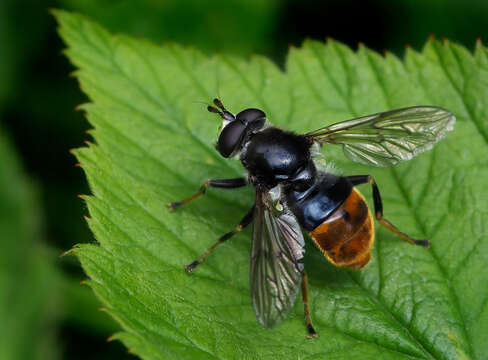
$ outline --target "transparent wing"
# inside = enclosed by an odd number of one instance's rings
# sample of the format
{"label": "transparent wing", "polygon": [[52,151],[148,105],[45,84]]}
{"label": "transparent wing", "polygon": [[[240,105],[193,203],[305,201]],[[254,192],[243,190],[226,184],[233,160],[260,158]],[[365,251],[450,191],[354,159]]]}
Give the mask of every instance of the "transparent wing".
{"label": "transparent wing", "polygon": [[439,107],[427,106],[417,106],[398,109],[336,123],[304,135],[319,143],[342,144],[345,155],[354,161],[368,165],[385,166],[395,164],[403,160],[409,160],[423,151],[431,149],[434,144],[445,137],[446,132],[452,130],[455,122],[455,116],[448,111]]}
{"label": "transparent wing", "polygon": [[265,193],[257,192],[251,254],[251,271],[250,278],[252,303],[258,320],[264,327],[271,328],[283,319],[293,305],[299,290],[302,278],[303,265],[299,262],[303,257],[304,249],[304,239],[299,225],[294,216],[286,213],[278,214],[273,209],[270,201]]}

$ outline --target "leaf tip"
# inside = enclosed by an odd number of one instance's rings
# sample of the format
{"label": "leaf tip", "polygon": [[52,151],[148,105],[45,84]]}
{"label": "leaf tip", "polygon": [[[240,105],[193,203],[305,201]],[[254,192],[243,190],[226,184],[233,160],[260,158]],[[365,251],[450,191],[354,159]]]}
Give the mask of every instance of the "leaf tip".
{"label": "leaf tip", "polygon": [[57,19],[58,15],[58,14],[62,12],[63,11],[55,8],[47,8],[47,10],[46,10],[48,14],[52,16],[56,19]]}

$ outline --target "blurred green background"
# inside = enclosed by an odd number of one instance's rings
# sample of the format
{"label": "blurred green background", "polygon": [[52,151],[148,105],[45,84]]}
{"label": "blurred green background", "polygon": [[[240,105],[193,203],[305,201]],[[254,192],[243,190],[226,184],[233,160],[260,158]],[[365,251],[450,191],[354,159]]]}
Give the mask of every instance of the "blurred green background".
{"label": "blurred green background", "polygon": [[105,339],[118,329],[109,317],[98,310],[99,304],[88,288],[78,285],[84,277],[74,257],[58,258],[61,253],[77,243],[94,241],[82,217],[87,211],[76,195],[89,192],[84,177],[68,149],[83,146],[88,125],[81,113],[74,110],[76,105],[87,101],[70,73],[74,70],[62,54],[63,45],[56,33],[56,24],[47,9],[60,8],[85,14],[113,31],[151,39],[157,43],[170,41],[193,46],[206,53],[223,52],[247,56],[252,53],[267,55],[283,68],[289,45],[300,45],[305,38],[323,39],[332,37],[356,48],[359,41],[380,52],[386,49],[402,57],[406,43],[419,51],[430,34],[448,38],[472,49],[477,38],[488,38],[488,2],[484,0],[399,0],[339,1],[217,0],[211,1],[185,0],[57,0],[0,0],[0,218],[0,359],[125,359],[134,358],[118,343],[107,343]]}

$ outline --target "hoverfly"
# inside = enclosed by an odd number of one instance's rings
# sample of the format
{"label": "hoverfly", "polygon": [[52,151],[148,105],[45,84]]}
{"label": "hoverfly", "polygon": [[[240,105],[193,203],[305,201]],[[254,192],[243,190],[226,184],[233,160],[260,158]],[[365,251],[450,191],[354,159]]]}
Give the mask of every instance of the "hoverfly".
{"label": "hoverfly", "polygon": [[173,210],[204,194],[208,187],[232,189],[252,184],[255,189],[255,201],[253,206],[234,229],[223,236],[196,260],[184,267],[190,274],[214,249],[253,222],[250,279],[250,289],[253,307],[258,321],[265,327],[270,328],[282,321],[294,303],[300,288],[302,292],[306,325],[309,338],[318,336],[312,325],[308,303],[307,276],[301,261],[304,255],[304,239],[301,228],[305,230],[327,259],[336,266],[360,269],[369,262],[374,238],[374,225],[371,213],[363,197],[355,187],[368,182],[372,188],[375,216],[378,222],[403,240],[415,245],[429,247],[429,240],[416,240],[401,231],[384,217],[382,202],[378,186],[371,175],[340,176],[317,168],[312,149],[324,143],[342,145],[345,155],[353,161],[373,166],[386,166],[410,159],[431,147],[453,129],[455,118],[448,110],[432,106],[415,106],[388,111],[336,123],[302,135],[279,129],[268,124],[265,113],[261,110],[253,108],[246,109],[235,115],[228,111],[219,99],[213,99],[214,106],[208,106],[208,111],[218,114],[223,121],[216,148],[223,157],[228,158],[238,155],[248,173],[247,177],[207,180],[195,194],[181,201],[169,203],[169,208]]}

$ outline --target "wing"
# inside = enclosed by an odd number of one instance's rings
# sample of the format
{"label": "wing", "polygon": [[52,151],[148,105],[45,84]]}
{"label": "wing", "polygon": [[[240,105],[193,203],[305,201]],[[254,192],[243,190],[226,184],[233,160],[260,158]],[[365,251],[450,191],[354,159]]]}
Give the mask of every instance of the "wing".
{"label": "wing", "polygon": [[264,327],[271,328],[283,319],[293,305],[299,290],[302,278],[303,265],[299,261],[303,258],[304,248],[304,239],[299,225],[294,216],[286,213],[278,214],[274,210],[267,194],[257,191],[251,254],[251,269],[250,278],[252,303],[258,320]]}
{"label": "wing", "polygon": [[368,165],[385,166],[395,164],[403,160],[409,160],[423,151],[431,149],[434,144],[445,137],[445,133],[452,130],[455,122],[455,116],[448,111],[439,107],[427,106],[417,106],[398,109],[336,123],[304,135],[319,143],[341,144],[346,156],[354,161]]}

